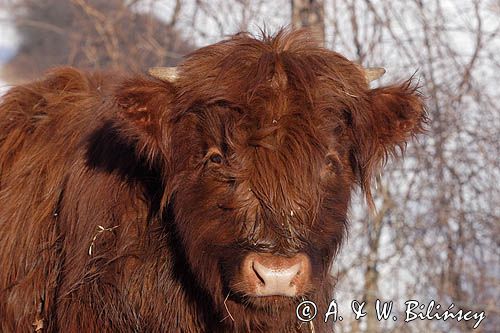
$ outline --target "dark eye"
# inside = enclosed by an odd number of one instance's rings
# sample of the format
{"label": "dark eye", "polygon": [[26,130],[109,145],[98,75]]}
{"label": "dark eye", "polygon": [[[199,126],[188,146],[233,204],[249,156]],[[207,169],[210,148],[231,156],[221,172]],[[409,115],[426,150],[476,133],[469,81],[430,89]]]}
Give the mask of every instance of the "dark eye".
{"label": "dark eye", "polygon": [[223,157],[221,152],[217,147],[213,147],[209,149],[205,157],[205,161],[207,161],[211,163],[219,165],[223,163]]}
{"label": "dark eye", "polygon": [[350,110],[346,108],[345,108],[341,110],[341,115],[345,122],[348,127],[352,127],[353,123],[353,121],[352,114]]}
{"label": "dark eye", "polygon": [[222,156],[220,154],[216,153],[214,154],[210,157],[210,161],[213,163],[217,164],[221,164],[222,162]]}

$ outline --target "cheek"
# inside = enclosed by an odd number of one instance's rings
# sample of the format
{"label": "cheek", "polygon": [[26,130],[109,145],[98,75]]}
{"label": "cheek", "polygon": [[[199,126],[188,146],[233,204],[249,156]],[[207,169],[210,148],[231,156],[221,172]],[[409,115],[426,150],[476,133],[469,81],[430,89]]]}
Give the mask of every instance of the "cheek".
{"label": "cheek", "polygon": [[348,181],[343,177],[333,176],[329,181],[324,183],[324,195],[321,201],[317,217],[311,229],[310,243],[314,248],[315,253],[313,256],[321,259],[323,265],[329,264],[341,245],[344,237],[347,231],[347,215],[350,202],[352,182]]}
{"label": "cheek", "polygon": [[330,215],[325,217],[311,229],[311,233],[312,243],[317,251],[323,256],[328,256],[330,261],[341,245],[347,230],[347,223],[345,215],[336,217]]}
{"label": "cheek", "polygon": [[191,183],[185,183],[176,195],[174,208],[175,218],[180,235],[185,244],[185,246],[200,255],[200,252],[208,248],[229,246],[233,242],[238,228],[231,211],[221,208],[227,197],[227,190],[219,183],[196,181]]}
{"label": "cheek", "polygon": [[186,256],[187,264],[203,286],[217,295],[223,293],[219,289],[224,275],[223,270],[223,263],[236,259],[236,254],[232,246],[236,233],[235,226],[229,214],[217,207],[219,197],[217,187],[211,187],[210,191],[205,190],[205,186],[198,183],[184,183],[182,187],[175,195],[173,209],[176,227],[182,247]]}
{"label": "cheek", "polygon": [[325,278],[330,273],[330,268],[339,249],[342,244],[346,231],[346,225],[344,220],[340,219],[335,219],[330,216],[325,216],[323,219],[312,227],[310,235],[310,241],[311,247],[308,252],[311,258],[312,268],[313,272],[312,276],[314,285],[320,285]]}
{"label": "cheek", "polygon": [[321,209],[327,211],[336,218],[344,217],[347,213],[350,202],[352,190],[355,184],[355,178],[349,167],[345,165],[343,165],[340,172],[329,173],[327,177],[322,178],[322,187],[323,197]]}

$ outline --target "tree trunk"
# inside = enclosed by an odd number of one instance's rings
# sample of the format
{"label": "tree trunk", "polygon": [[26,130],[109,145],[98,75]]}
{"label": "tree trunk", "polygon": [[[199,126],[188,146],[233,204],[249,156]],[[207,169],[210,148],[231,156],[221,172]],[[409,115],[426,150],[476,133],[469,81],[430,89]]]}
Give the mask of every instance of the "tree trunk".
{"label": "tree trunk", "polygon": [[313,34],[323,46],[325,39],[324,7],[324,0],[292,0],[292,24],[294,28],[309,28]]}
{"label": "tree trunk", "polygon": [[364,280],[364,292],[363,299],[366,303],[367,314],[366,319],[367,326],[365,332],[370,333],[376,333],[381,331],[380,323],[376,317],[375,306],[376,301],[380,296],[378,287],[379,283],[378,265],[382,255],[379,250],[382,231],[384,227],[384,223],[390,211],[394,206],[394,202],[387,187],[383,185],[381,179],[377,176],[377,194],[383,198],[382,204],[377,213],[369,222],[367,226],[369,251],[366,261],[366,266]]}

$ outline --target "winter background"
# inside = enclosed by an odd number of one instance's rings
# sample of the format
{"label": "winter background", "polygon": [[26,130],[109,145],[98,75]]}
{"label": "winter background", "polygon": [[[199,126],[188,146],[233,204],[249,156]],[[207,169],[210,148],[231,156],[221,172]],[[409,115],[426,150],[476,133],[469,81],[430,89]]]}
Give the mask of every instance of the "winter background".
{"label": "winter background", "polygon": [[[19,42],[19,38],[16,34],[14,25],[13,25],[11,20],[9,20],[9,12],[3,9],[0,13],[0,72],[2,65],[15,56]],[[8,88],[7,82],[3,81],[0,74],[0,94],[3,94]]]}
{"label": "winter background", "polygon": [[[335,297],[345,320],[334,324],[337,332],[500,332],[500,171],[499,167],[500,133],[500,0],[327,0],[321,1],[279,0],[275,1],[225,0],[0,0],[0,94],[15,84],[36,78],[51,66],[69,64],[88,69],[112,68],[134,72],[143,72],[150,66],[174,65],[195,48],[215,42],[237,31],[259,32],[259,27],[271,32],[285,25],[312,26],[328,47],[365,66],[384,66],[388,73],[373,86],[403,81],[413,76],[425,96],[431,121],[426,135],[408,145],[405,159],[390,164],[373,183],[378,212],[370,214],[360,195],[356,194],[351,212],[349,236],[332,267],[332,275],[337,282]],[[474,321],[417,320],[404,323],[404,301],[411,299],[426,304],[434,299],[445,309],[453,303],[457,309],[485,312],[486,318],[477,329],[473,329]],[[401,319],[377,321],[373,310],[360,320],[354,320],[350,308],[351,300],[366,301],[371,308],[377,299],[394,302],[394,314]]]}

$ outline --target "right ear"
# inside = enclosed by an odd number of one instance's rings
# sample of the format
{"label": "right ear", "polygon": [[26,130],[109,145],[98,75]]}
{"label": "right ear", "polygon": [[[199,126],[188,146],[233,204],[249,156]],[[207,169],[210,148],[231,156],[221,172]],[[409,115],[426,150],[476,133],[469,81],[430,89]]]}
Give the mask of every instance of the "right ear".
{"label": "right ear", "polygon": [[370,105],[362,113],[358,113],[354,118],[356,142],[356,154],[355,158],[359,172],[360,183],[369,205],[373,207],[373,201],[370,188],[370,184],[376,171],[382,166],[389,156],[396,156],[398,151],[404,152],[407,142],[418,134],[424,132],[424,128],[428,120],[423,98],[416,87],[410,80],[402,84],[383,87],[370,90],[369,95]]}
{"label": "right ear", "polygon": [[119,130],[125,139],[133,144],[138,155],[144,157],[151,162],[157,159],[160,155],[167,156],[169,141],[169,121],[173,107],[173,101],[175,94],[175,88],[171,83],[154,80],[142,77],[138,77],[124,81],[115,91],[114,97],[116,105],[119,107],[118,116]]}

